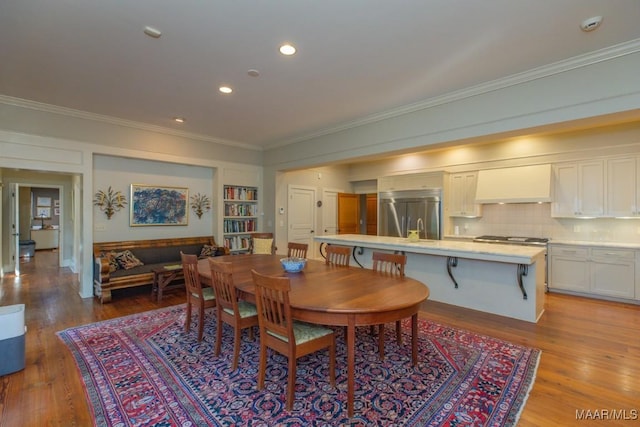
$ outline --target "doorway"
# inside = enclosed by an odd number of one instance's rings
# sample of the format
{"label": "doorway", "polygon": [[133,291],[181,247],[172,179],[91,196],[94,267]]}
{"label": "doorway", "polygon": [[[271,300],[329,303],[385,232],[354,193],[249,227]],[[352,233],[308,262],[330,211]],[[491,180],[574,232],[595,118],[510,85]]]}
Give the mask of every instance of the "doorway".
{"label": "doorway", "polygon": [[[82,233],[79,220],[81,212],[73,213],[73,206],[80,206],[80,200],[73,200],[74,197],[80,199],[82,192],[75,189],[83,184],[81,175],[37,170],[0,168],[4,190],[2,194],[2,221],[0,221],[0,234],[2,238],[2,249],[1,256],[2,274],[13,274],[18,266],[19,273],[21,247],[23,254],[32,248],[27,244],[20,245],[20,241],[26,243],[33,239],[32,228],[46,231],[42,235],[50,234],[56,237],[46,236],[45,239],[52,237],[46,250],[55,252],[46,258],[55,260],[55,267],[70,267],[74,273],[80,273],[79,252]],[[38,204],[38,195],[31,195],[31,188],[36,188],[51,192],[51,195],[41,194],[41,200]],[[38,217],[38,209],[42,215]],[[45,249],[42,245],[37,249]]]}
{"label": "doorway", "polygon": [[16,203],[15,212],[16,220],[12,226],[17,232],[18,244],[15,257],[16,261],[15,270],[19,275],[19,263],[30,262],[37,254],[45,251],[54,252],[57,256],[46,258],[54,261],[58,267],[63,265],[63,252],[61,248],[64,244],[61,225],[64,221],[63,212],[64,189],[61,185],[32,184],[28,183],[19,183],[15,185]]}

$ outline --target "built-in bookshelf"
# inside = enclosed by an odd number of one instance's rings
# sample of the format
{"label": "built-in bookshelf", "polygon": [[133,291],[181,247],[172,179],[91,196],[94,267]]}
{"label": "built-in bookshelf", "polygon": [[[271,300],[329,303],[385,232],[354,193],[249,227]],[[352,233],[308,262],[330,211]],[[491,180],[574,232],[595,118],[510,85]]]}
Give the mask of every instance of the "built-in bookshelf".
{"label": "built-in bookshelf", "polygon": [[255,187],[228,185],[224,185],[223,200],[224,207],[223,230],[224,245],[233,253],[247,252],[249,246],[249,242],[251,233],[258,231],[258,189]]}

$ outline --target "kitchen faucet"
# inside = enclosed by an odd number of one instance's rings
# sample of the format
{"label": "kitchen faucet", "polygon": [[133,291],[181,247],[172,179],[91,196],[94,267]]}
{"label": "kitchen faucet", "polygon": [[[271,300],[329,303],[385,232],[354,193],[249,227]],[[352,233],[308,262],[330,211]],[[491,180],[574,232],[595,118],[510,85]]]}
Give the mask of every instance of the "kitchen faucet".
{"label": "kitchen faucet", "polygon": [[[420,235],[420,231],[424,231],[424,226],[422,218],[418,218],[416,225],[416,229],[418,230],[418,234]],[[422,224],[422,228],[421,226]]]}

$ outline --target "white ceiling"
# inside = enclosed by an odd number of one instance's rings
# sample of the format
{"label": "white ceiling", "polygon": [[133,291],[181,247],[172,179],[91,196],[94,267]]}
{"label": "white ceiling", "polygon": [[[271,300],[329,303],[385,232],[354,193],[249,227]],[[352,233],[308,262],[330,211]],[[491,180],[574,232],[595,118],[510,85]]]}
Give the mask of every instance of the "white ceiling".
{"label": "white ceiling", "polygon": [[[186,132],[209,140],[265,148],[299,140],[309,135],[446,94],[640,38],[640,0],[180,0],[0,0],[0,95],[13,97]],[[600,29],[587,33],[580,31],[580,22],[595,15],[604,16]],[[291,58],[278,54],[278,46],[285,41],[295,44],[299,52]],[[163,35],[156,40],[143,34],[145,25],[159,29]],[[216,90],[222,83],[234,87],[234,94],[224,95]],[[187,117],[183,125],[172,122],[174,116]],[[248,69],[260,70],[260,77],[248,76]]]}

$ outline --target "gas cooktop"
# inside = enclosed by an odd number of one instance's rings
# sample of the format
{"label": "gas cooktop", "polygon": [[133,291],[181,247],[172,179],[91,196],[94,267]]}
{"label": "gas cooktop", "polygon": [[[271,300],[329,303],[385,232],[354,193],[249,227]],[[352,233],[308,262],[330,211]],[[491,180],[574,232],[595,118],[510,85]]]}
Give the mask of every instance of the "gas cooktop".
{"label": "gas cooktop", "polygon": [[505,236],[485,235],[474,238],[474,242],[494,243],[509,244],[521,245],[534,246],[546,246],[549,240],[548,238],[529,237],[517,236]]}

